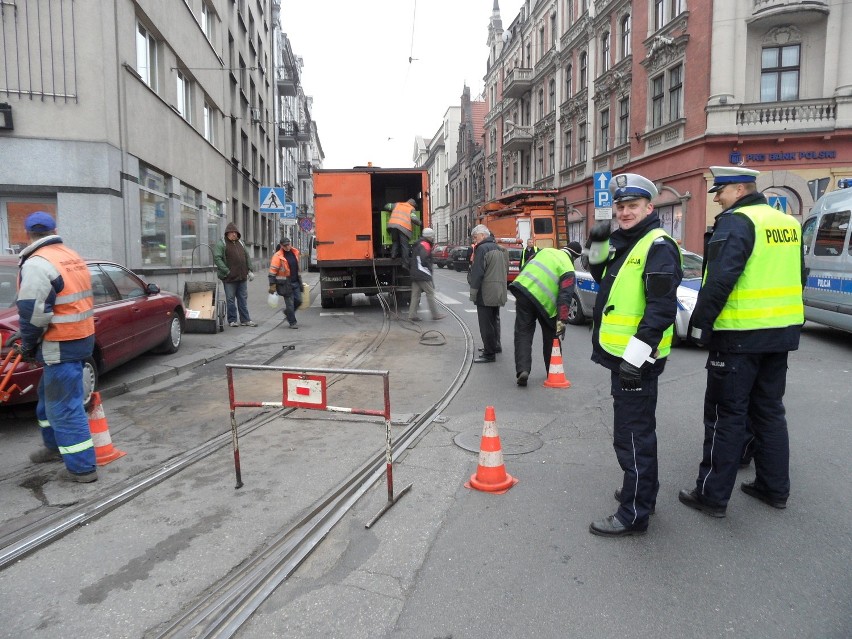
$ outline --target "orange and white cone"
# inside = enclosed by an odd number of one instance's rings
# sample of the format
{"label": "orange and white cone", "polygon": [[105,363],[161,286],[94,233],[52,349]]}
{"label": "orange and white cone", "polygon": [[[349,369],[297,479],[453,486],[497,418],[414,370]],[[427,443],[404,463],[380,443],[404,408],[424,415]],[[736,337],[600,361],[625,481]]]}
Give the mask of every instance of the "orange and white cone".
{"label": "orange and white cone", "polygon": [[89,426],[94,445],[96,457],[96,465],[103,466],[125,455],[126,453],[114,448],[112,442],[102,403],[98,392],[94,392],[91,399],[88,414]]}
{"label": "orange and white cone", "polygon": [[570,382],[567,379],[564,371],[560,343],[558,338],[554,338],[550,364],[547,378],[542,386],[553,388],[567,388],[571,386]]}
{"label": "orange and white cone", "polygon": [[493,406],[488,406],[485,410],[484,426],[481,441],[479,460],[477,471],[464,486],[472,489],[499,494],[503,494],[519,481],[507,473],[504,464],[500,440],[497,430],[495,412]]}

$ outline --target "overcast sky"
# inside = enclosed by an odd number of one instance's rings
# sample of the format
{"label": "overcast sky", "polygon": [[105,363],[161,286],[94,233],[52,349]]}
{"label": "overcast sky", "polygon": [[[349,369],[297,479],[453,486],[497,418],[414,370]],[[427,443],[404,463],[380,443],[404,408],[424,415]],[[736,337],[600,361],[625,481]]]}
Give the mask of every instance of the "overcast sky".
{"label": "overcast sky", "polygon": [[[281,24],[295,55],[303,58],[301,81],[305,94],[313,97],[312,118],[316,123],[325,158],[324,168],[349,168],[369,162],[381,167],[411,167],[416,135],[431,138],[439,128],[448,106],[458,106],[465,83],[470,87],[472,100],[482,93],[488,55],[487,34],[494,0],[281,0]],[[521,4],[501,6],[504,26],[511,21]]]}

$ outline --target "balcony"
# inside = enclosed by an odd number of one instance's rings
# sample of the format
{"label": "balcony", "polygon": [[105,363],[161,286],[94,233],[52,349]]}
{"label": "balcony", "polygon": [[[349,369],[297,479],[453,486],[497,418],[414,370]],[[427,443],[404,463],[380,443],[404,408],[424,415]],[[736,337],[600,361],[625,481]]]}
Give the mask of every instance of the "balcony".
{"label": "balcony", "polygon": [[797,24],[807,23],[829,14],[829,0],[753,0],[752,16],[749,20],[749,23],[768,21],[779,23],[793,13],[797,14],[796,19]]}
{"label": "balcony", "polygon": [[297,179],[309,179],[311,178],[313,166],[311,162],[302,161],[297,164]]}
{"label": "balcony", "polygon": [[278,141],[281,146],[287,148],[295,148],[298,144],[297,136],[299,129],[298,123],[294,121],[285,121],[278,127]]}
{"label": "balcony", "polygon": [[504,85],[503,92],[503,97],[511,99],[519,97],[530,90],[532,85],[533,69],[516,67],[507,74]]}
{"label": "balcony", "polygon": [[276,82],[280,96],[285,97],[295,97],[297,94],[298,76],[294,71],[285,66],[276,67]]}
{"label": "balcony", "polygon": [[531,148],[533,141],[533,136],[532,127],[515,125],[508,128],[504,136],[503,141],[502,150],[508,152],[514,152]]}
{"label": "balcony", "polygon": [[295,137],[298,142],[311,142],[311,125],[307,122],[301,122],[297,124],[296,134]]}
{"label": "balcony", "polygon": [[735,117],[739,133],[772,133],[831,130],[836,127],[837,105],[832,97],[815,100],[804,100],[740,105]]}

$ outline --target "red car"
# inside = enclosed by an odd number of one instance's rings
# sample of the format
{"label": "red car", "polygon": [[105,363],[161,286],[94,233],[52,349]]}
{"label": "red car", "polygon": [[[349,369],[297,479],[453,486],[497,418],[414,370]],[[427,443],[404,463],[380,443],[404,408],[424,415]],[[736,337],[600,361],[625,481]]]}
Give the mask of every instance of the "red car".
{"label": "red car", "polygon": [[448,244],[436,244],[432,251],[431,256],[433,264],[439,268],[451,267],[452,263],[450,252],[456,246]]}
{"label": "red car", "polygon": [[[87,259],[94,297],[95,344],[92,357],[84,364],[84,396],[86,403],[96,388],[99,375],[149,351],[173,353],[179,349],[184,329],[185,312],[182,300],[178,295],[161,291],[156,284],[145,282],[131,271],[115,263]],[[0,261],[0,341],[3,345],[0,358],[5,357],[9,349],[4,345],[9,336],[19,328],[19,319],[15,304],[18,261],[17,257],[1,256]],[[37,388],[42,372],[40,365],[20,362],[6,386],[7,391],[14,383],[18,387],[4,404],[16,404],[37,401]],[[4,370],[1,374],[3,379],[8,371]]]}

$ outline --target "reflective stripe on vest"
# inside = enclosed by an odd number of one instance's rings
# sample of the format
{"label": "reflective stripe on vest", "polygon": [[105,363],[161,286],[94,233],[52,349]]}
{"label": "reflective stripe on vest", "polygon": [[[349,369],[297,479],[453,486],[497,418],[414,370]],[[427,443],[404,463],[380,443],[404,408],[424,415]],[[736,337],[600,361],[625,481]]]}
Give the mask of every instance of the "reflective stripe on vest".
{"label": "reflective stripe on vest", "polygon": [[401,203],[396,203],[388,220],[387,225],[388,227],[395,226],[403,228],[410,232],[412,229],[411,215],[414,210],[414,207],[406,202],[399,202]]}
{"label": "reflective stripe on vest", "polygon": [[273,255],[268,272],[272,276],[278,281],[289,280],[290,272],[289,265],[281,249]]}
{"label": "reflective stripe on vest", "polygon": [[[604,308],[613,308],[607,314],[606,310],[602,316],[599,334],[600,345],[606,352],[621,358],[629,339],[635,335],[645,310],[646,302],[643,276],[649,250],[656,239],[662,237],[676,245],[670,236],[662,229],[654,229],[648,233],[634,245],[617,274]],[[659,358],[665,357],[670,353],[674,326],[670,325],[663,333],[662,339],[655,349],[659,351]]]}
{"label": "reflective stripe on vest", "polygon": [[60,294],[55,298],[51,320],[44,337],[48,341],[67,341],[85,338],[94,334],[93,299],[90,275],[85,261],[73,251],[62,244],[50,244],[36,250],[34,254],[49,261],[61,275],[64,286]]}
{"label": "reflective stripe on vest", "polygon": [[[750,330],[785,327],[802,324],[804,319],[801,278],[801,227],[796,220],[766,204],[758,204],[737,209],[734,213],[746,216],[753,222],[755,230],[755,244],[743,270],[713,326],[715,330]],[[712,267],[712,261],[708,266],[708,272]]]}
{"label": "reflective stripe on vest", "polygon": [[573,264],[569,256],[562,250],[551,248],[544,248],[537,252],[515,279],[515,284],[528,291],[550,317],[556,317],[556,302],[561,278],[565,273],[574,272]]}
{"label": "reflective stripe on vest", "polygon": [[82,442],[69,446],[59,446],[58,448],[60,453],[64,455],[72,454],[81,452],[89,449],[94,447],[93,439],[90,438]]}

